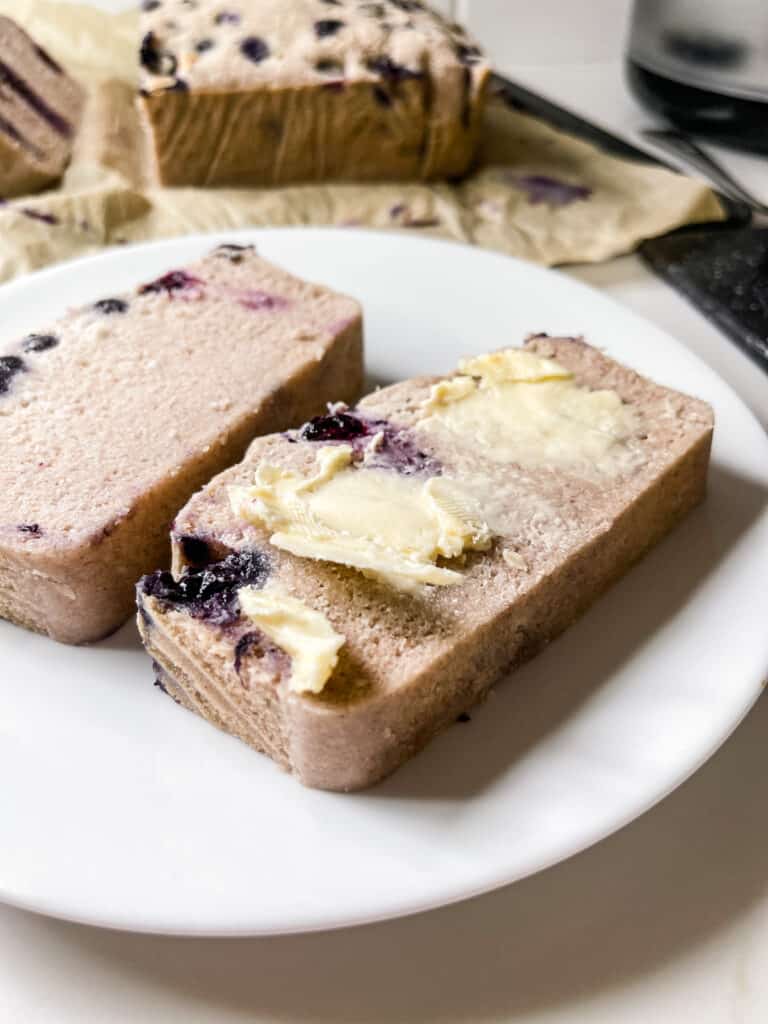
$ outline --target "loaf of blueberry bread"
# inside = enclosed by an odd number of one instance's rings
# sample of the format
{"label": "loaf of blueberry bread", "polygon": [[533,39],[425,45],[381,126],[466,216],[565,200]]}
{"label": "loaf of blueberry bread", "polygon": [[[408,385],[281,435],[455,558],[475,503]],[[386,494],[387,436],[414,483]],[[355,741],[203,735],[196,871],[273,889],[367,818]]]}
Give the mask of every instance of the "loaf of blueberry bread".
{"label": "loaf of blueberry bread", "polygon": [[451,378],[411,380],[374,393],[353,409],[337,405],[299,430],[254,441],[242,463],[218,476],[189,502],[175,522],[173,573],[155,572],[138,586],[139,626],[162,688],[180,703],[274,759],[308,786],[344,791],[366,787],[390,773],[483,696],[502,676],[555,637],[690,510],[704,495],[713,424],[712,412],[706,404],[652,383],[579,340],[535,336],[519,348],[464,360]]}
{"label": "loaf of blueberry bread", "polygon": [[68,643],[91,641],[108,634],[132,614],[136,579],[168,558],[167,535],[175,513],[206,480],[241,458],[253,436],[300,423],[340,391],[352,401],[361,389],[361,313],[357,302],[296,278],[260,259],[251,247],[224,244],[198,263],[145,283],[130,295],[106,297],[32,334],[2,345],[0,372],[0,616]]}
{"label": "loaf of blueberry bread", "polygon": [[271,185],[328,180],[430,179],[461,175],[468,169],[476,149],[489,68],[479,49],[458,26],[450,24],[420,0],[191,0],[143,0],[140,105],[153,142],[157,176],[168,185]]}
{"label": "loaf of blueberry bread", "polygon": [[0,15],[0,199],[32,192],[54,183],[61,177],[70,158],[75,135],[81,118],[84,96],[81,88],[48,53],[11,19]]}

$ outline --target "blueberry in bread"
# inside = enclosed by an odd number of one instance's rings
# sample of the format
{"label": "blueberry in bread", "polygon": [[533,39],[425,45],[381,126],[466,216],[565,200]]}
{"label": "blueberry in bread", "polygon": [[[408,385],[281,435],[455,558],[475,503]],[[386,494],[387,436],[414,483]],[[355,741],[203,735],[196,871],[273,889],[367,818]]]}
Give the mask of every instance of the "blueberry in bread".
{"label": "blueberry in bread", "polygon": [[174,516],[190,495],[213,475],[240,459],[253,436],[301,422],[339,392],[353,401],[362,386],[361,313],[356,301],[296,278],[260,259],[252,248],[224,244],[194,266],[173,270],[138,287],[133,294],[107,296],[3,347],[0,372],[0,615],[62,641],[85,642],[107,635],[132,614],[136,579],[167,559],[167,533]]}
{"label": "blueberry in bread", "polygon": [[521,348],[465,360],[451,378],[410,380],[373,393],[352,409],[339,405],[295,431],[255,440],[242,463],[225,471],[194,496],[175,520],[173,573],[149,574],[138,586],[139,627],[164,689],[178,701],[275,760],[309,786],[342,791],[364,788],[390,773],[486,694],[503,675],[557,636],[704,496],[713,422],[706,404],[650,382],[579,340],[535,336]]}
{"label": "blueberry in bread", "polygon": [[140,107],[151,135],[158,178],[168,185],[275,185],[309,181],[433,179],[466,173],[475,153],[489,67],[480,51],[459,26],[450,24],[421,0],[345,0],[330,4],[322,0],[202,0],[182,5],[165,0],[144,3],[139,54],[141,69]]}
{"label": "blueberry in bread", "polygon": [[83,90],[47,52],[10,18],[0,16],[0,197],[4,198],[37,191],[60,179],[70,158],[75,135],[81,118],[84,99]]}

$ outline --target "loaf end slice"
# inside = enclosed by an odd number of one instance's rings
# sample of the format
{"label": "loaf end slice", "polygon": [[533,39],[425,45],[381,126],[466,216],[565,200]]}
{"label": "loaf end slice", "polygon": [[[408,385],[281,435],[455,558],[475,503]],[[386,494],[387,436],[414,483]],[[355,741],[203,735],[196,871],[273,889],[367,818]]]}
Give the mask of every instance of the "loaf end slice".
{"label": "loaf end slice", "polygon": [[221,245],[198,263],[146,282],[129,295],[109,295],[3,347],[0,371],[0,616],[63,641],[76,643],[100,639],[132,614],[136,579],[168,559],[167,534],[177,510],[212,476],[241,458],[254,436],[300,423],[341,393],[351,400],[360,392],[362,376],[362,318],[356,301],[297,278],[261,259],[251,246]]}
{"label": "loaf end slice", "polygon": [[[343,791],[365,788],[388,775],[482,698],[497,681],[556,637],[704,497],[713,425],[712,410],[704,403],[655,384],[579,340],[536,336],[521,349],[465,362],[461,373],[448,379],[416,379],[373,393],[353,409],[341,408],[293,433],[255,440],[244,461],[216,478],[178,514],[174,535],[174,574],[153,574],[138,586],[139,627],[163,688],[180,703],[271,757],[307,786]],[[406,531],[413,514],[425,515],[425,495],[438,514],[445,554],[429,563],[403,554],[389,575],[358,540],[387,529],[376,502]],[[269,507],[281,486],[304,508],[296,527],[271,523]],[[334,664],[320,689],[295,685],[310,651]],[[281,627],[303,621],[306,649]],[[389,488],[403,500],[393,508],[387,505]],[[373,491],[359,491],[367,473],[375,483]],[[464,526],[464,550],[450,546]],[[430,583],[402,579],[408,573],[432,579]],[[308,558],[307,530],[318,547]],[[360,502],[347,515],[344,499]],[[398,545],[397,529],[386,541]]]}
{"label": "loaf end slice", "polygon": [[69,161],[82,114],[84,99],[84,91],[50,55],[10,18],[0,16],[0,196],[5,198],[37,191],[60,179]]}

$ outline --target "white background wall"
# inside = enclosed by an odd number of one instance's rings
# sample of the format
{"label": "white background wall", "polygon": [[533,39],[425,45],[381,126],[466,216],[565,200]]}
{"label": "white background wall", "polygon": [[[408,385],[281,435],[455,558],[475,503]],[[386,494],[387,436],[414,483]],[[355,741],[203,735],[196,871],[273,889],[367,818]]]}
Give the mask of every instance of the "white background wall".
{"label": "white background wall", "polygon": [[[499,66],[594,63],[615,59],[622,51],[632,0],[574,0],[565,7],[561,0],[467,0],[431,0],[442,10],[468,26],[479,39]],[[601,25],[597,33],[594,25]]]}

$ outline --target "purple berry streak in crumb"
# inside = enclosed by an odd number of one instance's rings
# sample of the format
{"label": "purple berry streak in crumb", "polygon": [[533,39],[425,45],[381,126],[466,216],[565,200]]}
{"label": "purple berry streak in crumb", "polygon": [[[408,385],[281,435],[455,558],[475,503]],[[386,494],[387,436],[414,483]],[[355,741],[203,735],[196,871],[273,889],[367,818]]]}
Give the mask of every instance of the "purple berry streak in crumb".
{"label": "purple berry streak in crumb", "polygon": [[39,59],[53,72],[60,75],[63,74],[63,68],[40,46],[35,44],[34,50]]}
{"label": "purple berry streak in crumb", "polygon": [[140,287],[139,294],[166,293],[170,295],[175,292],[197,289],[203,285],[202,281],[183,270],[176,270],[167,273],[159,278]]}
{"label": "purple berry streak in crumb", "polygon": [[241,20],[241,16],[235,12],[225,10],[220,12],[215,16],[214,21],[216,25],[229,24],[234,25],[240,24]]}
{"label": "purple berry streak in crumb", "polygon": [[42,536],[43,531],[39,524],[35,523],[17,525],[17,531],[34,538],[38,538]]}
{"label": "purple berry streak in crumb", "polygon": [[[281,649],[271,642],[263,632],[257,630],[246,633],[239,638],[235,646],[234,659],[234,669],[239,676],[245,659],[258,659],[262,667],[269,667],[275,683],[279,681],[281,673],[287,671],[290,663],[290,657]],[[242,679],[243,686],[248,688],[247,679]]]}
{"label": "purple berry streak in crumb", "polygon": [[254,311],[273,311],[287,309],[291,303],[282,296],[274,295],[258,289],[253,289],[240,293],[237,300],[240,305],[247,309]]}

